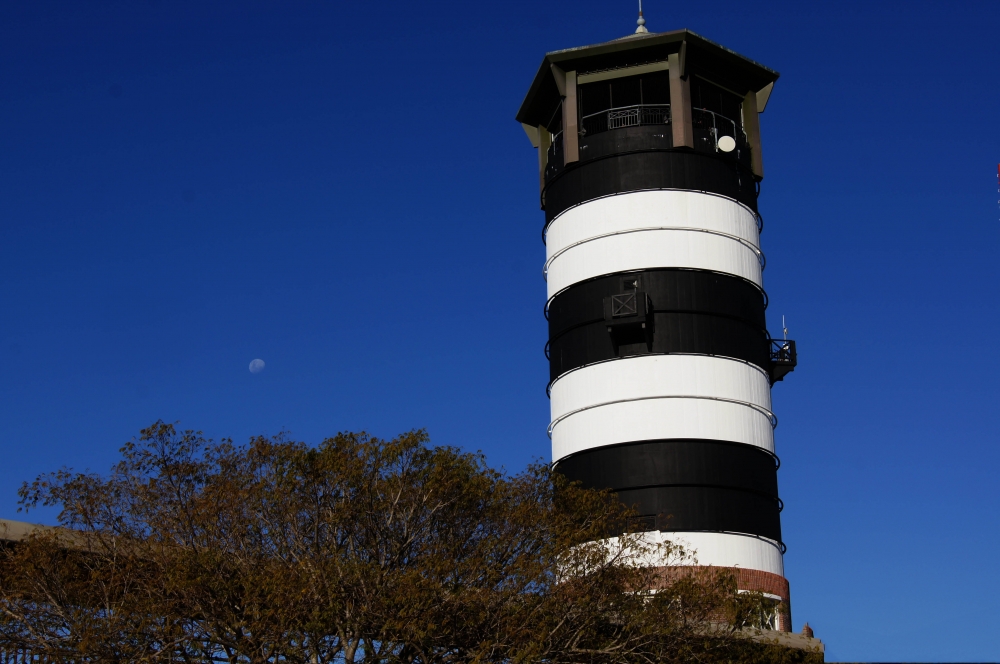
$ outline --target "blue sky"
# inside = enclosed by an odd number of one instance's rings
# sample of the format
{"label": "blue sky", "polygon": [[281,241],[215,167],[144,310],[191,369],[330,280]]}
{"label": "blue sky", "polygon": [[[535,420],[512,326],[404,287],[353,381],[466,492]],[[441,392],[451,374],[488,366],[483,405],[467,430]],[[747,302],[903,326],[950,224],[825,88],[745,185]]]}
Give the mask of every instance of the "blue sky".
{"label": "blue sky", "polygon": [[[545,51],[615,39],[634,30],[635,9],[630,2],[379,3],[190,3],[154,1],[106,3],[4,3],[0,8],[0,343],[0,517],[15,518],[19,482],[61,466],[107,470],[122,443],[157,418],[239,440],[284,430],[311,443],[345,429],[384,435],[425,426],[436,443],[483,450],[492,464],[514,470],[548,455],[543,264],[535,153],[513,116]],[[799,350],[799,369],[774,389],[787,575],[791,582],[795,630],[806,620],[828,645],[828,660],[999,660],[1000,520],[998,409],[998,227],[1000,3],[677,3],[647,0],[644,7],[650,30],[690,29],[782,72],[762,120],[766,176],[761,196],[772,334],[784,313]],[[255,357],[267,362],[259,375],[247,371]]]}

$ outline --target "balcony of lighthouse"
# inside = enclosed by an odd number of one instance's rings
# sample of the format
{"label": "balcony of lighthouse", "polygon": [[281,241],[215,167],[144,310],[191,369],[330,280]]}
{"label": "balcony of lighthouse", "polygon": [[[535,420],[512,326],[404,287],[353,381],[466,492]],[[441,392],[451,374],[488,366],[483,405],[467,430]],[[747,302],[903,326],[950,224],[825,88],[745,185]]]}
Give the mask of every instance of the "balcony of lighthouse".
{"label": "balcony of lighthouse", "polygon": [[[542,116],[549,119],[538,127],[549,139],[543,141],[542,200],[548,221],[574,205],[599,196],[648,189],[682,189],[708,191],[729,197],[756,211],[757,181],[753,168],[753,144],[744,125],[744,98],[697,75],[689,76],[689,93],[681,103],[673,99],[668,70],[579,84],[573,104],[561,98],[551,99]],[[567,160],[566,123],[576,135]],[[617,73],[612,72],[579,74],[579,81]],[[686,146],[675,145],[678,134],[692,137]],[[674,123],[686,125],[680,133]]]}
{"label": "balcony of lighthouse", "polygon": [[[673,149],[670,104],[637,104],[606,109],[581,117],[579,133],[579,163],[621,153]],[[692,108],[692,122],[695,140],[694,150],[716,156],[730,163],[738,163],[750,172],[750,152],[747,138],[740,122],[705,108]],[[552,143],[548,150],[545,178],[548,184],[565,170],[563,151],[563,132],[560,127],[552,137]],[[726,145],[726,137],[734,139],[731,145]]]}

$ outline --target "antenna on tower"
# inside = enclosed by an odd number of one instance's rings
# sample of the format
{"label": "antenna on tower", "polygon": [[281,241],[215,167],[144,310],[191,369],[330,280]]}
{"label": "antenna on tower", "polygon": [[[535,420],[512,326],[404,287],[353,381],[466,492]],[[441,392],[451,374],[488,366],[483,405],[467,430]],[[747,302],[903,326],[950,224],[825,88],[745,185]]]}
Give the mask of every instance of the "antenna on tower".
{"label": "antenna on tower", "polygon": [[639,16],[637,22],[637,27],[635,31],[635,34],[647,33],[648,31],[645,27],[645,20],[643,16],[642,7],[642,0],[639,0]]}
{"label": "antenna on tower", "polygon": [[785,323],[785,317],[783,314],[782,319],[782,321],[784,340],[787,341],[788,330]]}

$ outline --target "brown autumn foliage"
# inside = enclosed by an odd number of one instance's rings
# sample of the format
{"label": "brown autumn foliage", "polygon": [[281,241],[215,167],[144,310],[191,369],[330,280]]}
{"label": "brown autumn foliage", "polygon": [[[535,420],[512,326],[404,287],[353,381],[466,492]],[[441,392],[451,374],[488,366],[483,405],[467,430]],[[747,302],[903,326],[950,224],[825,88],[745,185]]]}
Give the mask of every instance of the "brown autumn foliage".
{"label": "brown autumn foliage", "polygon": [[[540,464],[512,476],[488,468],[482,456],[430,445],[419,430],[385,441],[362,434],[342,433],[315,447],[278,438],[258,438],[243,446],[209,440],[159,421],[122,449],[122,459],[107,477],[63,471],[38,478],[21,489],[23,507],[60,506],[60,529],[41,532],[0,552],[0,652],[26,651],[37,657],[60,662],[237,662],[454,664],[488,662],[575,664],[822,661],[822,657],[752,642],[739,630],[761,613],[761,597],[736,594],[733,579],[718,574],[681,576],[656,592],[654,573],[633,563],[651,550],[638,533],[609,539],[603,536],[630,515],[612,496],[571,486]],[[687,554],[677,550],[659,553],[679,559]]]}

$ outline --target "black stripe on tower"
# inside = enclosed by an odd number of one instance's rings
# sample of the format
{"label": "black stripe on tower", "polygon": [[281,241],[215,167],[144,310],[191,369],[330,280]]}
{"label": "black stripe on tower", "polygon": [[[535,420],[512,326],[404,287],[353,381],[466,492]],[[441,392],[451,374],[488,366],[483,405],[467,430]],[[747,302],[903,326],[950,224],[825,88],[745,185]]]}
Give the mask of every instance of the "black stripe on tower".
{"label": "black stripe on tower", "polygon": [[559,460],[556,469],[572,481],[578,481],[586,488],[613,489],[624,504],[632,506],[648,529],[676,531],[716,531],[744,533],[781,541],[779,512],[781,508],[777,487],[777,458],[764,450],[750,445],[721,441],[684,439],[633,442],[588,450]]}
{"label": "black stripe on tower", "polygon": [[[576,284],[555,296],[548,307],[550,380],[554,380],[567,371],[597,362],[634,355],[670,353],[692,353],[730,357],[743,360],[770,371],[769,343],[765,322],[765,301],[763,293],[753,284],[741,278],[708,271],[675,268],[639,271],[603,276]],[[608,308],[610,299],[630,292],[641,293],[645,300],[636,304],[648,308],[644,315],[628,316]]]}
{"label": "black stripe on tower", "polygon": [[678,189],[709,192],[729,197],[757,211],[757,181],[748,166],[727,153],[704,152],[682,148],[676,149],[664,147],[663,127],[647,126],[601,133],[581,141],[580,161],[547,174],[543,198],[547,223],[570,207],[603,196],[650,189]]}

